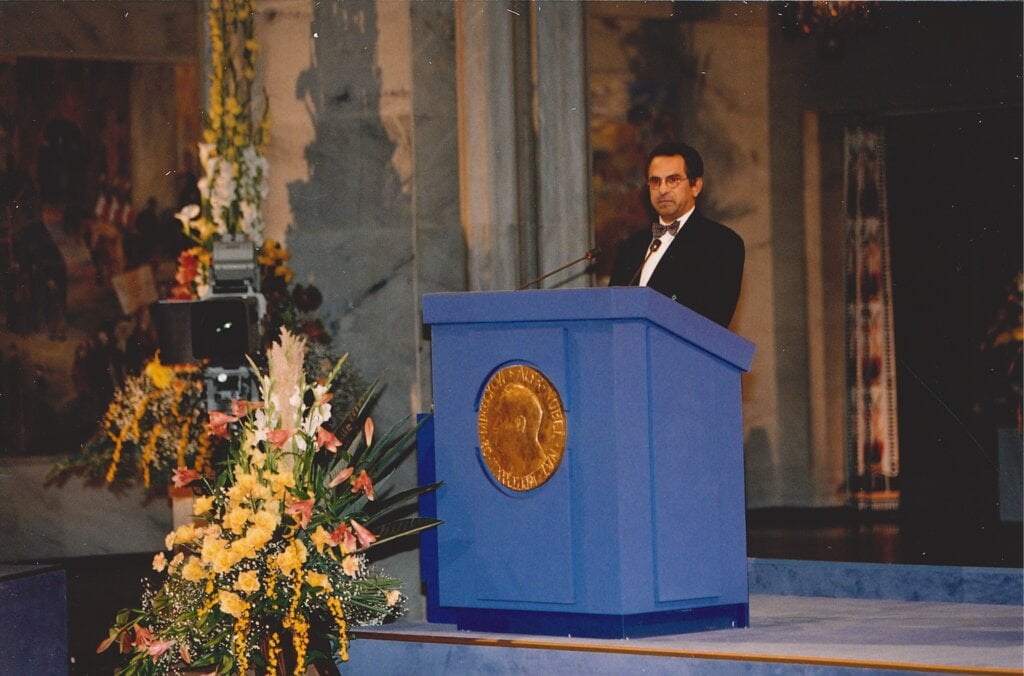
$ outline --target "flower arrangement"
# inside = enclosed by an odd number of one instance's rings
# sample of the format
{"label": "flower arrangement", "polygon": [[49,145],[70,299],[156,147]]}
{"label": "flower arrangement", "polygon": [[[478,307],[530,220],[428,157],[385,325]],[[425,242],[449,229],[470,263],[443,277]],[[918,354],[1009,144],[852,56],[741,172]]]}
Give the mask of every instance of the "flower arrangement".
{"label": "flower arrangement", "polygon": [[83,472],[94,480],[104,481],[113,486],[122,487],[140,479],[147,489],[154,485],[167,486],[172,472],[177,467],[190,467],[202,473],[209,467],[214,445],[204,430],[204,394],[201,368],[193,365],[163,365],[157,353],[147,364],[141,374],[127,377],[123,386],[117,389],[97,432],[83,447],[80,454],[61,459],[50,472],[50,478],[59,480],[78,472]]}
{"label": "flower arrangement", "polygon": [[[126,487],[138,479],[149,489],[169,487],[172,469],[187,467],[201,472],[217,454],[216,445],[211,446],[200,419],[206,414],[202,369],[196,365],[163,365],[157,354],[140,375],[129,377],[116,392],[95,435],[85,443],[79,452],[59,460],[49,473],[49,481],[62,481],[76,473],[116,488]],[[265,239],[258,256],[261,290],[267,302],[261,328],[264,352],[283,327],[308,340],[305,368],[312,377],[325,377],[336,359],[331,346],[332,338],[316,312],[321,305],[322,295],[314,285],[293,284],[294,274],[288,263],[291,254],[273,239]],[[171,296],[176,300],[190,300],[205,296],[210,255],[206,248],[197,245],[179,255],[178,284]],[[346,367],[332,379],[332,395],[337,403],[350,406],[358,397],[366,385],[347,361]],[[252,357],[261,364],[265,358],[261,353]]]}
{"label": "flower arrangement", "polygon": [[212,252],[205,246],[197,245],[181,251],[178,257],[178,265],[175,276],[175,285],[171,291],[171,300],[193,300],[208,296],[211,292]]}
{"label": "flower arrangement", "polygon": [[264,318],[264,337],[276,336],[280,327],[285,326],[303,335],[310,341],[319,345],[330,345],[331,338],[321,320],[313,314],[322,304],[322,293],[313,285],[292,284],[295,275],[288,264],[290,253],[273,239],[266,239],[258,254],[258,262],[261,272],[261,292],[267,300],[267,312]]}
{"label": "flower arrangement", "polygon": [[[227,236],[245,237],[259,247],[263,244],[264,225],[261,204],[268,191],[268,165],[264,152],[269,133],[269,109],[265,106],[259,123],[255,122],[253,88],[259,47],[254,30],[254,0],[210,0],[208,16],[211,50],[209,108],[206,114],[203,142],[198,145],[202,176],[198,183],[201,205],[186,205],[176,216],[181,221],[185,234],[195,241],[201,251],[191,249],[180,263],[179,276],[189,277],[200,298],[208,288],[209,272],[209,252],[215,239]],[[179,279],[179,286],[189,284]]]}
{"label": "flower arrangement", "polygon": [[[371,388],[333,430],[330,378],[309,381],[303,367],[307,342],[283,329],[279,341],[268,350],[268,370],[260,379],[262,402],[235,402],[230,413],[210,412],[210,433],[232,440],[228,459],[214,478],[186,468],[175,472],[175,486],[193,486],[196,521],[179,527],[166,536],[169,554],[157,554],[152,567],[166,576],[161,586],[144,592],[141,609],[121,611],[98,652],[117,644],[129,657],[121,675],[171,674],[187,669],[212,674],[243,673],[252,666],[277,674],[288,660],[290,673],[304,674],[308,664],[347,658],[348,627],[382,622],[402,612],[401,583],[367,563],[366,550],[385,541],[433,527],[438,520],[401,517],[409,502],[437,485],[414,488],[389,495],[379,495],[380,488],[414,443],[415,431],[400,425],[378,437],[366,409],[375,388]],[[331,371],[337,374],[344,358]]]}
{"label": "flower arrangement", "polygon": [[984,370],[981,381],[984,386],[984,400],[975,404],[976,409],[987,410],[998,425],[1008,426],[1015,425],[1019,433],[1022,427],[1022,355],[1024,351],[1024,273],[1018,271],[1011,282],[1003,290],[1003,301],[997,306],[995,321],[988,329],[980,345]]}

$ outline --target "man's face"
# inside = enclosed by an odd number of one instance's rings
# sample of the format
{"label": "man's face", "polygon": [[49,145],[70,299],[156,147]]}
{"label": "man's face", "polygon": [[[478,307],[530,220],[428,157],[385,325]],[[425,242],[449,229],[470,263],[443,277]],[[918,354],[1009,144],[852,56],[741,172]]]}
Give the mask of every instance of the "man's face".
{"label": "man's face", "polygon": [[[684,159],[681,155],[657,156],[653,158],[648,169],[648,180],[655,178],[661,179],[658,187],[649,187],[651,203],[664,222],[671,222],[677,219],[694,207],[696,198],[702,190],[703,183],[701,178],[694,179],[693,183],[689,182]],[[667,185],[674,181],[674,176],[683,178],[673,189]]]}

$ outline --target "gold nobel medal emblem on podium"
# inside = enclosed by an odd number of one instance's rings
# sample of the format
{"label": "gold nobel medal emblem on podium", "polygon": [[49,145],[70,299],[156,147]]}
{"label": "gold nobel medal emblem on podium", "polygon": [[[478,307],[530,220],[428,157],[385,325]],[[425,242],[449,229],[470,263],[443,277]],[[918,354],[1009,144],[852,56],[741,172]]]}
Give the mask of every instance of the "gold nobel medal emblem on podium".
{"label": "gold nobel medal emblem on podium", "polygon": [[559,467],[565,450],[566,422],[561,398],[552,384],[539,370],[523,365],[515,365],[500,369],[490,378],[483,392],[478,415],[478,427],[482,456],[490,472],[499,483],[510,489],[522,492],[534,489],[545,483]]}

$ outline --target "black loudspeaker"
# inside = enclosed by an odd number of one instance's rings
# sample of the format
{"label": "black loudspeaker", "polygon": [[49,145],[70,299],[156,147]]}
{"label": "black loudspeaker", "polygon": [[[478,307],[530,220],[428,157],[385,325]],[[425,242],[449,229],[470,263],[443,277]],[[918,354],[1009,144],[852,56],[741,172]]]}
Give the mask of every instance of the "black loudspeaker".
{"label": "black loudspeaker", "polygon": [[259,347],[259,315],[257,298],[253,296],[215,296],[201,301],[163,301],[156,304],[155,318],[162,363],[191,363],[203,361],[212,366],[231,368],[245,365],[247,355],[254,355]]}
{"label": "black loudspeaker", "polygon": [[191,318],[192,351],[195,357],[215,366],[226,367],[236,367],[246,364],[246,355],[254,355],[259,345],[259,330],[258,303],[256,297],[232,296],[220,297],[216,296],[193,304]]}

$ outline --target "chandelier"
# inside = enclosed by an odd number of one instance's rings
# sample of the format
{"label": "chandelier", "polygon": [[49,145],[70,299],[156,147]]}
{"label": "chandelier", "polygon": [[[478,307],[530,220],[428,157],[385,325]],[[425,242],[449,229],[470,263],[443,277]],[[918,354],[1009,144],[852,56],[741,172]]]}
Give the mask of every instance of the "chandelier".
{"label": "chandelier", "polygon": [[783,3],[779,13],[784,33],[816,39],[821,53],[825,58],[839,58],[842,54],[846,38],[869,27],[873,19],[879,12],[881,3],[876,1],[830,0],[814,0]]}

